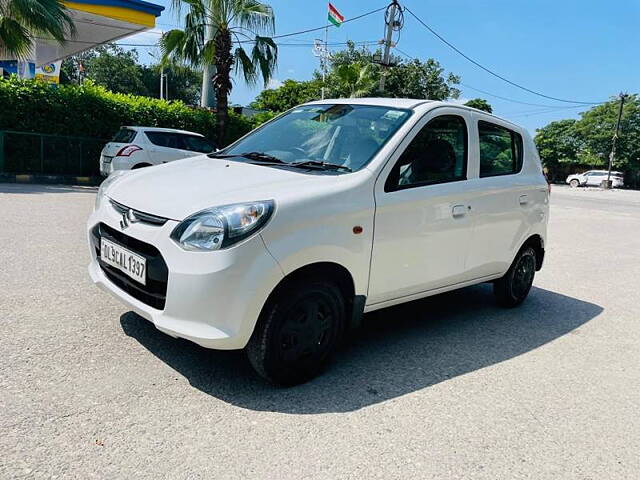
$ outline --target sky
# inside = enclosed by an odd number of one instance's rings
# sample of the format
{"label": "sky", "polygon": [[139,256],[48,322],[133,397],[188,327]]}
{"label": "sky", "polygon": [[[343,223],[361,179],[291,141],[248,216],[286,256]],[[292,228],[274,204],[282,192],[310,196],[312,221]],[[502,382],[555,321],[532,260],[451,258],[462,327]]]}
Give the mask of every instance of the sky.
{"label": "sky", "polygon": [[[640,91],[640,71],[638,29],[640,21],[640,3],[636,0],[583,1],[569,0],[532,0],[528,2],[496,0],[463,0],[444,2],[413,0],[400,0],[400,4],[406,6],[443,37],[474,60],[504,77],[529,89],[552,97],[581,102],[602,102],[622,92],[633,93]],[[405,22],[398,41],[396,54],[439,61],[445,70],[461,77],[461,101],[479,97],[488,100],[496,114],[526,127],[531,133],[552,121],[567,118],[576,118],[589,107],[542,98],[517,88],[493,76],[474,65],[443,43],[405,11]],[[269,86],[276,86],[285,79],[308,80],[319,64],[309,45],[290,45],[296,43],[308,44],[324,35],[323,31],[280,39],[278,69]],[[276,19],[276,35],[294,32],[326,25],[327,2],[322,0],[270,0]],[[384,38],[384,11],[329,29],[329,43],[375,41]],[[170,0],[150,0],[167,7],[157,22],[156,30],[123,39],[120,43],[148,44],[156,42],[160,31],[173,28],[181,23],[179,16],[170,7]],[[387,5],[386,0],[333,0],[333,4],[347,19]],[[250,87],[237,77],[230,98],[231,103],[248,105],[263,88],[262,84]],[[153,62],[148,53],[158,55],[158,50],[152,47],[137,48],[142,62]]]}

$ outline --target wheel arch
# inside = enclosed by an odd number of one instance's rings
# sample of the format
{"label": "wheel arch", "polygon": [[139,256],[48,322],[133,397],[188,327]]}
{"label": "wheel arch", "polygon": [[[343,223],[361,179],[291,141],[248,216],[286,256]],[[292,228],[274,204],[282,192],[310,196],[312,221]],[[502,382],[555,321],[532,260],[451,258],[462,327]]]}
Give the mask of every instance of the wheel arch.
{"label": "wheel arch", "polygon": [[340,289],[344,297],[347,308],[347,320],[350,330],[359,327],[364,310],[366,295],[355,295],[355,284],[353,276],[349,270],[341,264],[334,262],[322,261],[304,265],[285,275],[272,290],[264,304],[263,311],[273,302],[276,297],[282,294],[286,294],[286,289],[310,279],[322,279],[334,281]]}
{"label": "wheel arch", "polygon": [[152,164],[145,161],[144,161],[136,163],[134,166],[131,167],[132,170],[135,169],[143,168],[153,166]]}
{"label": "wheel arch", "polygon": [[539,271],[542,267],[545,255],[544,242],[543,238],[538,234],[533,234],[526,239],[519,250],[520,253],[524,248],[529,247],[533,248],[536,254],[536,271]]}

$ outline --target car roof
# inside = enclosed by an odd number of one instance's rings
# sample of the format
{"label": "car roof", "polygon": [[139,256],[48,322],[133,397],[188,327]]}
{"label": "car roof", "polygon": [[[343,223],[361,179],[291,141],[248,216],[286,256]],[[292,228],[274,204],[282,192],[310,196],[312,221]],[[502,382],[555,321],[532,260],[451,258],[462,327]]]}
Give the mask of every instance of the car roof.
{"label": "car roof", "polygon": [[138,131],[164,132],[175,133],[179,133],[204,137],[202,134],[194,132],[184,130],[167,128],[156,127],[134,126],[123,126],[120,128],[126,128]]}
{"label": "car roof", "polygon": [[509,124],[522,131],[521,127],[506,119],[481,110],[458,103],[449,101],[441,101],[421,99],[403,98],[365,97],[363,98],[348,98],[319,100],[306,103],[305,105],[332,104],[341,104],[362,105],[379,106],[391,108],[411,109],[414,110],[421,106],[427,106],[428,110],[439,107],[453,107],[475,112],[492,117]]}
{"label": "car roof", "polygon": [[[585,173],[589,172],[608,173],[608,170],[595,169],[591,169],[584,172]],[[622,175],[622,172],[618,171],[613,171],[612,169],[611,174]]]}

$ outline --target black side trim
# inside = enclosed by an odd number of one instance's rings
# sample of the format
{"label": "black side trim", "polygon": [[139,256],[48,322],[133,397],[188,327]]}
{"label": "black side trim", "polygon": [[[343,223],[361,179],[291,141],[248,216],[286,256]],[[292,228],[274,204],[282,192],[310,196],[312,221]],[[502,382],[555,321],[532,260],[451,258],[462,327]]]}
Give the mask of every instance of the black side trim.
{"label": "black side trim", "polygon": [[366,302],[366,295],[355,295],[353,299],[352,306],[352,312],[349,324],[349,331],[357,330],[361,326],[362,320],[364,314],[364,310]]}

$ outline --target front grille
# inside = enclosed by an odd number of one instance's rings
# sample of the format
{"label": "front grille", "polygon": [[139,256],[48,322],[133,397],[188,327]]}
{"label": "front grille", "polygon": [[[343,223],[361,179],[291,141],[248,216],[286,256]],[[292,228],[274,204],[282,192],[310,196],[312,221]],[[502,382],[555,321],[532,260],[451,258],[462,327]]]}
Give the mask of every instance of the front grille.
{"label": "front grille", "polygon": [[113,207],[118,213],[123,214],[127,214],[129,219],[132,223],[139,222],[146,223],[159,226],[163,225],[167,222],[167,218],[162,217],[142,212],[138,210],[132,209],[113,200],[110,201]]}
{"label": "front grille", "polygon": [[[99,264],[102,270],[112,283],[133,297],[154,308],[162,310],[165,306],[168,277],[168,268],[160,252],[153,246],[125,234],[101,222],[93,228],[91,238],[93,247]],[[147,271],[146,286],[132,279],[119,270],[103,262],[100,256],[101,241],[102,237],[122,246],[145,258]]]}

